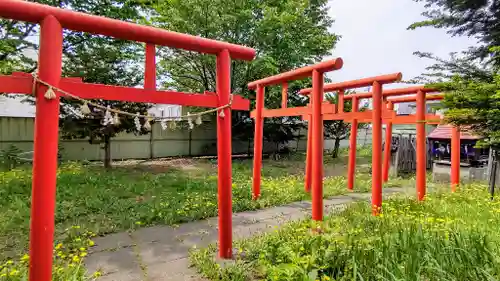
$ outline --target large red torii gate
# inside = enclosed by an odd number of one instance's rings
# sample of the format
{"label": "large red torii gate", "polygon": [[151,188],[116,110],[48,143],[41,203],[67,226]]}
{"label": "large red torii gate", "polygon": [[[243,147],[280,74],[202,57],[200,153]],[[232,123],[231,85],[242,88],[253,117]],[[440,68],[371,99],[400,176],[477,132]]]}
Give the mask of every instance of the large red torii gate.
{"label": "large red torii gate", "polygon": [[[35,84],[36,109],[33,166],[32,199],[30,235],[30,258],[29,281],[50,281],[52,276],[52,263],[57,162],[58,128],[60,99],[61,93],[55,91],[55,98],[45,98],[44,95],[50,88],[38,81],[42,81],[51,86],[85,99],[98,99],[156,103],[177,104],[189,106],[216,107],[231,105],[223,108],[217,118],[218,160],[219,256],[228,259],[232,254],[231,142],[231,109],[249,110],[249,101],[237,96],[231,101],[231,59],[252,60],[255,55],[255,50],[242,46],[169,31],[161,29],[72,11],[20,0],[1,0],[0,5],[0,17],[41,24],[38,80],[25,74],[16,74],[9,76],[0,76],[0,92],[31,94]],[[63,28],[146,43],[145,78],[144,89],[85,83],[73,78],[61,78],[62,66],[62,54]],[[165,46],[203,53],[216,55],[216,94],[198,94],[156,90],[155,45]]]}

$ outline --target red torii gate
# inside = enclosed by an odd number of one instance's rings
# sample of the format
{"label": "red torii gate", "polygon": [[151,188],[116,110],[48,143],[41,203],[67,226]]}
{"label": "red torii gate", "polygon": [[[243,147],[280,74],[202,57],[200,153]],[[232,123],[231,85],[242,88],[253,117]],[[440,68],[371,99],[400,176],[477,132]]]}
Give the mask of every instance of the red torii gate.
{"label": "red torii gate", "polygon": [[[393,111],[395,104],[399,103],[412,102],[416,100],[416,96],[412,96],[408,97],[395,98],[391,99],[386,99],[386,107],[382,112],[382,120],[386,125],[386,134],[385,139],[387,140],[392,138],[392,124],[415,124],[417,119],[415,114],[405,115],[397,115],[395,111]],[[345,122],[356,123],[351,129],[350,144],[351,147],[356,146],[357,123],[371,123],[372,122],[371,111],[366,111],[356,114],[362,118],[346,117],[343,121]],[[382,176],[383,182],[387,182],[389,178],[390,154],[391,143],[386,141],[385,144],[382,171]],[[349,150],[349,160],[348,167],[349,171],[355,171],[356,161],[356,155],[354,150]],[[425,124],[439,124],[440,116],[435,114],[425,114]],[[353,104],[353,108],[358,111],[358,103],[360,98],[355,94],[351,95],[345,96],[344,100],[352,99],[356,105]],[[354,188],[354,175],[348,172],[348,189],[351,190]],[[334,114],[324,114],[324,120],[342,120],[339,116]],[[444,95],[437,95],[426,96],[426,101],[435,100],[440,100],[444,98]],[[303,115],[304,120],[309,120],[308,115]],[[361,96],[362,99],[367,97]]]}
{"label": "red torii gate", "polygon": [[[425,102],[432,100],[442,100],[445,96],[441,94],[426,95],[437,91],[421,86],[387,90],[382,93],[387,106],[382,113],[383,121],[387,124],[385,150],[383,160],[383,181],[387,183],[390,163],[390,143],[386,140],[392,138],[392,124],[417,124],[417,160],[420,164],[417,167],[417,181],[416,185],[418,196],[418,200],[423,200],[426,192],[426,166],[420,163],[426,163],[426,149],[425,124],[440,124],[440,116],[433,114],[426,114],[426,109]],[[460,164],[460,159],[459,152],[460,146],[459,131],[459,127],[453,127],[452,149],[451,185],[453,193],[459,184]],[[353,123],[357,122],[370,123],[372,120],[370,111],[359,112],[361,119],[356,119],[331,113],[323,115],[325,120],[342,120]],[[417,101],[417,114],[403,116],[399,116],[392,110],[395,103],[413,102]],[[355,159],[356,151],[352,148],[349,152],[349,161],[348,170],[353,172],[348,172],[348,188],[352,191],[354,184]],[[368,98],[372,98],[372,93],[359,93],[343,97],[344,100],[353,99],[353,107],[357,108],[358,99]],[[351,127],[350,146],[356,148],[356,133],[357,123]],[[407,95],[412,93],[418,93],[411,96],[407,96],[396,98],[387,98],[391,96]],[[419,103],[419,92],[423,97]],[[419,126],[422,131],[419,135],[418,131]]]}
{"label": "red torii gate", "polygon": [[[256,50],[246,47],[136,24],[18,0],[1,0],[0,5],[0,17],[40,24],[41,28],[38,78],[53,87],[86,99],[120,100],[124,101],[175,104],[205,107],[218,107],[230,104],[231,94],[230,89],[231,59],[252,60]],[[61,93],[55,92],[55,98],[45,98],[44,94],[50,89],[27,75],[0,76],[0,92],[31,94],[35,84],[36,109],[33,167],[32,201],[30,235],[30,260],[29,281],[51,281],[54,227],[59,111]],[[61,78],[62,56],[63,28],[146,43],[146,65],[144,89],[84,83],[74,78]],[[216,95],[208,95],[156,90],[155,63],[155,45],[159,45],[216,55]],[[218,159],[219,255],[223,258],[229,258],[232,254],[231,143],[231,107],[225,107],[217,117]],[[249,101],[235,95],[232,104],[232,109],[249,110]]]}
{"label": "red torii gate", "polygon": [[[426,124],[440,124],[440,116],[433,114],[428,114],[425,112],[426,108],[425,103],[427,101],[438,100],[442,100],[445,96],[441,94],[435,94],[433,95],[425,95],[424,105],[419,104],[418,106],[423,107],[425,119],[420,120],[416,114],[412,114],[405,116],[398,116],[394,110],[394,104],[410,102],[416,102],[418,98],[418,95],[407,96],[398,98],[389,99],[388,98],[386,102],[387,106],[387,110],[393,114],[391,118],[387,119],[386,124],[386,140],[384,150],[383,177],[384,182],[387,182],[389,177],[390,160],[391,156],[391,142],[388,140],[392,140],[392,124],[413,124],[424,123],[424,129]],[[416,109],[419,110],[420,108]]]}
{"label": "red torii gate", "polygon": [[[382,202],[382,165],[381,161],[382,143],[382,99],[383,95],[382,88],[384,84],[389,84],[402,80],[402,73],[394,73],[390,74],[365,78],[337,83],[333,83],[325,85],[324,92],[337,92],[338,96],[338,105],[330,112],[323,112],[324,118],[320,121],[327,120],[353,120],[353,131],[357,132],[357,118],[371,118],[372,122],[372,213],[375,215],[379,214]],[[351,98],[357,95],[349,95],[345,96],[345,90],[358,88],[372,85],[374,91],[369,94],[373,101],[373,110],[368,112],[358,112],[358,100],[354,99],[352,105],[354,109],[350,112],[344,112],[344,101],[347,97]],[[308,178],[316,178],[316,168],[308,169],[310,158],[306,158],[306,191],[308,188]],[[308,142],[319,138],[322,143],[323,139],[323,134],[319,135],[308,131]],[[351,170],[349,165],[348,172],[348,179],[354,181],[354,169]],[[298,92],[301,94],[306,95],[311,94],[312,88],[307,88]],[[307,154],[312,153],[314,156],[314,151],[312,151],[308,144]],[[350,149],[350,153],[355,152],[355,149]],[[311,117],[314,125],[314,116]],[[308,118],[306,114],[302,118]]]}
{"label": "red torii gate", "polygon": [[[322,62],[314,65],[301,68],[252,82],[248,84],[249,89],[256,89],[256,109],[250,114],[255,120],[254,149],[253,182],[253,196],[256,200],[260,195],[262,156],[263,128],[263,117],[271,117],[300,116],[305,112],[312,114],[313,121],[311,125],[313,134],[323,136],[323,130],[322,111],[324,110],[323,97],[324,72],[341,69],[343,62],[341,58],[331,60]],[[312,218],[315,220],[323,220],[323,206],[322,202],[323,190],[322,174],[323,156],[323,147],[322,138],[315,138],[309,141],[315,142],[312,145],[312,154],[311,162],[312,168],[315,172],[315,176],[312,180]],[[303,107],[287,108],[287,94],[288,82],[304,78],[312,76],[312,91],[311,108],[307,107]],[[264,109],[264,96],[265,86],[282,84],[282,108],[278,109]]]}
{"label": "red torii gate", "polygon": [[[392,139],[392,123],[397,124],[415,124],[424,123],[424,134],[425,132],[425,124],[440,124],[441,116],[434,114],[426,114],[426,101],[441,100],[445,99],[443,94],[426,95],[424,99],[419,99],[418,90],[416,95],[409,96],[392,99],[387,99],[388,110],[392,110],[395,103],[417,102],[417,114],[405,116],[397,116],[395,112],[392,113],[395,118],[388,120],[386,134],[386,144],[384,158],[384,181],[388,180],[390,161],[390,144],[387,143],[387,139]],[[451,172],[450,179],[452,192],[455,192],[460,180],[460,129],[456,126],[452,126],[451,155]],[[426,172],[425,165],[417,165],[417,174],[418,176],[420,166],[420,173],[423,174],[424,179],[417,188],[417,190],[422,189],[425,191],[425,174]],[[420,111],[420,116],[425,115],[425,119],[421,119],[417,116]],[[426,153],[424,148],[424,151],[416,152],[419,153]],[[425,137],[419,141],[425,142]]]}
{"label": "red torii gate", "polygon": [[[417,190],[419,200],[423,200],[425,194],[426,160],[425,149],[426,145],[425,138],[425,97],[426,93],[432,93],[436,90],[419,86],[413,87],[385,90],[381,95],[381,100],[387,100],[388,97],[412,94],[417,93],[415,100],[417,101],[417,113],[414,120],[409,120],[399,119],[400,122],[408,122],[417,124]],[[357,112],[359,99],[368,98],[372,98],[374,104],[371,112],[375,112],[377,103],[375,100],[374,93],[360,93],[344,96],[345,83],[332,83],[325,86],[325,92],[338,92],[339,98],[339,113],[331,113],[324,116],[324,120],[344,120],[352,122],[350,141],[350,147],[356,147],[358,119],[359,118],[366,122],[373,122],[373,139],[379,139],[374,135],[379,133],[377,126],[378,121],[370,111],[357,113],[354,116],[352,113]],[[381,197],[381,185],[385,178],[389,162],[388,156],[384,162],[385,168],[379,167],[381,159],[381,149],[373,147],[372,162],[372,175],[378,180],[375,176],[378,172],[379,168],[384,174],[384,178],[380,183],[380,192],[374,189],[378,186],[372,181],[372,194],[373,205],[377,205],[374,199],[376,195]],[[349,154],[348,177],[348,189],[352,190],[354,186],[354,181],[356,150],[350,149]],[[351,113],[343,113],[343,100],[352,99],[352,103],[353,109]],[[393,118],[390,112],[386,109],[382,111],[383,119],[389,119]],[[310,88],[301,90],[300,93],[307,94],[310,92]],[[360,86],[349,88],[356,88],[368,85],[359,83]],[[390,126],[392,131],[392,124]]]}
{"label": "red torii gate", "polygon": [[[422,86],[414,86],[405,88],[393,89],[387,90],[383,92],[383,97],[387,99],[388,97],[395,96],[407,95],[416,93],[415,99],[417,103],[417,111],[415,115],[415,119],[409,121],[411,123],[415,123],[417,131],[416,158],[417,165],[416,182],[417,196],[418,200],[423,200],[426,192],[426,143],[425,124],[426,116],[425,97],[427,93],[432,93],[437,92],[433,89],[426,88]],[[368,98],[372,93],[360,93],[353,95],[359,98]],[[348,159],[351,160],[348,166],[352,166],[354,171],[355,161],[355,156]],[[387,166],[384,170],[388,169],[389,160],[390,155],[384,161]],[[392,131],[392,124],[388,127],[387,131]],[[353,184],[348,186],[352,189]],[[349,152],[354,154],[353,150]],[[388,152],[386,150],[386,157]],[[387,171],[387,178],[388,176],[388,170]]]}

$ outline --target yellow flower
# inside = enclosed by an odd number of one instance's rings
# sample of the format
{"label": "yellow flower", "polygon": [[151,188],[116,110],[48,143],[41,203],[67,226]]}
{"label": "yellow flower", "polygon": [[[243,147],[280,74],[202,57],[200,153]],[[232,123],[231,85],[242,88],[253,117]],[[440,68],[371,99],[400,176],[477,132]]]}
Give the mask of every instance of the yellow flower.
{"label": "yellow flower", "polygon": [[87,254],[86,252],[82,252],[80,255],[80,257],[84,257],[88,255]]}
{"label": "yellow flower", "polygon": [[77,256],[75,256],[71,259],[75,262],[79,262],[80,260],[81,259]]}
{"label": "yellow flower", "polygon": [[90,245],[88,246],[92,246],[91,247],[95,245],[94,241],[90,240],[89,240],[88,244]]}
{"label": "yellow flower", "polygon": [[96,271],[95,273],[94,271],[93,277],[96,278],[102,276],[102,272],[98,271]]}
{"label": "yellow flower", "polygon": [[30,255],[26,254],[22,256],[21,261],[28,261],[29,260],[29,256]]}
{"label": "yellow flower", "polygon": [[83,251],[87,250],[83,247],[80,247],[79,250],[83,252]]}
{"label": "yellow flower", "polygon": [[8,274],[11,276],[15,276],[20,272],[18,270],[14,269]]}
{"label": "yellow flower", "polygon": [[55,248],[58,250],[62,248],[64,246],[62,245],[64,244],[61,243],[57,244]]}

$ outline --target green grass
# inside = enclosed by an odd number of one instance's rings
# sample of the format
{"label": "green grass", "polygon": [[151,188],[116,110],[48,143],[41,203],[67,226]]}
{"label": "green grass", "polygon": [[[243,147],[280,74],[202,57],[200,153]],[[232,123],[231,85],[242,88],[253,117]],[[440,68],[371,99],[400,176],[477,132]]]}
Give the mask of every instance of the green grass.
{"label": "green grass", "polygon": [[[199,160],[194,163],[194,168],[180,170],[174,167],[138,166],[127,168],[115,168],[110,171],[106,171],[100,167],[87,166],[77,163],[66,163],[59,168],[58,175],[56,217],[56,239],[63,237],[66,229],[76,226],[100,235],[154,225],[162,224],[171,225],[217,216],[217,174],[216,161]],[[303,156],[299,155],[290,160],[284,159],[280,161],[264,161],[262,184],[262,198],[256,202],[252,200],[251,191],[252,175],[251,160],[233,161],[233,211],[237,212],[262,208],[303,200],[309,200],[311,196],[303,191]],[[0,261],[20,256],[27,250],[30,212],[31,182],[31,169],[26,168],[7,172],[0,172],[0,246]],[[324,191],[325,197],[346,193],[345,165],[336,161],[325,164],[325,172],[343,176],[328,176],[324,182]],[[357,177],[356,192],[369,192],[371,184],[370,175],[361,172]],[[407,184],[408,180],[396,180],[391,184],[396,185]]]}
{"label": "green grass", "polygon": [[[80,228],[76,226],[66,229],[60,240],[54,247],[53,274],[52,281],[88,281],[97,279],[102,274],[99,271],[89,274],[84,267],[83,262],[88,253],[88,248],[93,246],[94,242],[90,239],[96,235],[88,231],[84,231]],[[30,257],[26,254],[15,260],[9,259],[0,264],[0,280],[5,281],[28,281],[28,266]]]}
{"label": "green grass", "polygon": [[[78,163],[64,163],[58,170],[55,246],[61,244],[65,247],[55,250],[54,280],[66,280],[79,281],[93,279],[92,273],[87,273],[82,264],[87,249],[81,243],[91,243],[90,236],[130,230],[153,225],[172,225],[217,216],[217,172],[216,161],[197,160],[187,165],[166,166],[146,165],[119,167],[106,171],[100,167]],[[31,167],[25,167],[7,172],[0,172],[0,255],[0,280],[26,280],[27,268],[26,256],[29,233],[31,190]],[[302,200],[310,200],[310,195],[303,191],[304,155],[290,155],[278,161],[265,160],[262,172],[262,197],[257,201],[251,200],[252,168],[252,160],[233,160],[233,211],[237,212],[264,208]],[[325,159],[325,168],[324,193],[325,197],[346,193],[346,158],[344,154],[340,159]],[[355,192],[370,192],[371,180],[367,166],[359,169]],[[388,186],[401,186],[410,184],[412,179],[395,179]],[[368,163],[366,157],[360,156],[359,163]]]}
{"label": "green grass", "polygon": [[412,199],[394,198],[383,203],[383,214],[376,218],[370,215],[370,205],[366,203],[357,203],[350,206],[344,211],[326,218],[322,224],[316,224],[308,220],[292,223],[279,230],[236,243],[240,253],[234,264],[226,265],[222,267],[213,261],[215,247],[194,251],[191,255],[192,263],[203,273],[212,280],[387,280],[500,280],[500,234],[497,229],[500,222],[500,201],[490,201],[485,186],[464,186],[460,192],[453,194],[446,191],[428,196],[425,202],[419,203]]}

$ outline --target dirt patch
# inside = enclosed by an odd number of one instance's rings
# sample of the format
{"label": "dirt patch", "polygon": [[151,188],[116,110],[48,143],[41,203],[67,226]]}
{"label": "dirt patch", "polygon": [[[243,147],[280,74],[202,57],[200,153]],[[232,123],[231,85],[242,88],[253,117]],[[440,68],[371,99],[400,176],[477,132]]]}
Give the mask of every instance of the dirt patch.
{"label": "dirt patch", "polygon": [[115,161],[112,163],[113,167],[127,168],[131,168],[135,169],[142,170],[153,173],[160,173],[168,171],[173,169],[180,170],[192,173],[201,172],[214,169],[212,165],[208,162],[204,160],[185,158],[158,158],[160,159],[144,160],[131,160]]}
{"label": "dirt patch", "polygon": [[326,165],[325,164],[324,171],[324,176],[326,177],[330,177],[343,176],[347,175],[347,166],[343,164],[339,163],[336,164]]}

